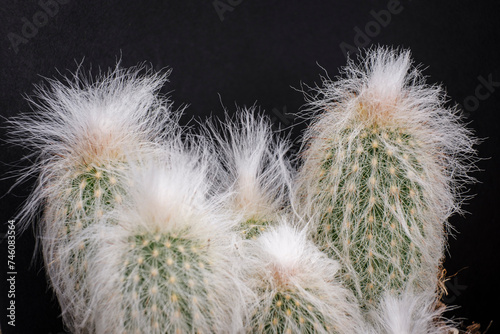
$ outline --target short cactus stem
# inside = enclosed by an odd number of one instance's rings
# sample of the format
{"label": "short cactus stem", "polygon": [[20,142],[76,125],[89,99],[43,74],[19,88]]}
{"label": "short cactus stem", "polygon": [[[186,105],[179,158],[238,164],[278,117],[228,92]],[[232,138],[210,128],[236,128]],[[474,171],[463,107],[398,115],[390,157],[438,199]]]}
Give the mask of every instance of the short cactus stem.
{"label": "short cactus stem", "polygon": [[243,299],[237,275],[232,271],[234,252],[232,241],[238,239],[234,232],[235,223],[219,208],[220,200],[209,196],[210,189],[207,176],[210,156],[200,155],[198,147],[185,148],[177,137],[171,141],[178,144],[164,151],[165,160],[154,159],[135,169],[129,174],[134,186],[128,188],[127,196],[122,205],[116,207],[110,218],[114,223],[93,230],[92,234],[100,245],[90,262],[89,271],[94,277],[91,283],[91,304],[97,306],[92,310],[98,332],[135,333],[230,333],[232,328],[241,328],[241,317],[233,316],[241,313]]}
{"label": "short cactus stem", "polygon": [[227,207],[239,222],[236,226],[236,231],[245,239],[255,239],[269,227],[274,225],[280,213],[285,212],[288,207],[288,196],[291,180],[291,165],[285,154],[290,144],[286,138],[278,139],[273,133],[270,120],[257,112],[256,108],[243,108],[236,111],[236,120],[227,119],[223,126],[222,134],[217,131],[217,126],[211,122],[206,123],[206,132],[212,136],[212,143],[219,156],[221,185],[228,194]]}
{"label": "short cactus stem", "polygon": [[245,331],[249,333],[263,333],[267,334],[276,333],[357,333],[360,328],[361,319],[358,307],[350,291],[341,286],[336,280],[338,268],[338,263],[325,255],[307,237],[307,230],[300,230],[287,224],[281,219],[275,225],[271,226],[258,237],[247,242],[247,249],[249,257],[244,256],[242,260],[247,264],[247,282],[257,296],[257,300],[248,306],[251,312],[248,322],[245,327]]}

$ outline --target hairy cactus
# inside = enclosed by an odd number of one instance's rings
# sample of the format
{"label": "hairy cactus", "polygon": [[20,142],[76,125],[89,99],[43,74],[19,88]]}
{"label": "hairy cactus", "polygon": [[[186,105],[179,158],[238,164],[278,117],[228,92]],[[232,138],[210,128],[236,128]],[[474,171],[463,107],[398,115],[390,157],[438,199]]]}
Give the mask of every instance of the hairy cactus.
{"label": "hairy cactus", "polygon": [[82,328],[90,326],[86,322],[89,298],[87,268],[88,259],[94,251],[93,240],[84,236],[88,225],[103,223],[105,219],[105,214],[110,212],[121,200],[123,194],[122,179],[119,175],[118,170],[87,166],[84,171],[67,178],[68,185],[67,192],[59,198],[50,198],[44,212],[44,217],[48,222],[44,232],[45,237],[50,236],[55,236],[51,243],[47,240],[42,243],[47,270],[64,311],[63,315],[68,323],[74,322],[75,329],[80,326],[83,331],[88,330]]}
{"label": "hairy cactus", "polygon": [[250,308],[251,315],[246,327],[246,332],[251,333],[358,333],[361,325],[359,310],[350,291],[340,286],[335,277],[339,267],[337,262],[329,258],[316,247],[312,241],[308,240],[306,230],[300,230],[281,222],[263,233],[255,240],[250,240],[247,247],[248,255],[244,258],[248,273],[248,284],[257,295],[257,301]]}
{"label": "hairy cactus", "polygon": [[226,117],[226,121],[222,127],[224,131],[220,134],[213,123],[207,123],[208,132],[212,134],[213,143],[222,165],[220,177],[224,190],[228,193],[227,208],[240,222],[238,229],[242,236],[247,239],[255,239],[270,226],[274,225],[279,214],[288,207],[287,198],[291,180],[291,169],[290,164],[285,155],[290,145],[286,139],[277,140],[274,136],[269,119],[256,112],[255,108],[237,110],[236,122]]}
{"label": "hairy cactus", "polygon": [[165,152],[170,160],[141,167],[131,175],[135,185],[124,204],[114,213],[117,224],[104,231],[96,231],[95,236],[102,244],[95,257],[89,260],[89,271],[93,273],[92,288],[92,303],[97,332],[108,333],[229,333],[242,326],[233,314],[241,314],[244,300],[231,261],[232,221],[224,214],[220,213],[220,203],[209,195],[210,191],[208,172],[209,160],[197,157],[194,151]]}
{"label": "hairy cactus", "polygon": [[[93,81],[76,74],[64,83],[50,81],[48,87],[40,86],[31,102],[36,112],[12,121],[17,142],[34,150],[35,163],[20,179],[38,173],[38,183],[18,218],[24,229],[41,208],[43,215],[38,227],[46,270],[61,305],[65,324],[72,333],[289,333],[440,333],[452,327],[438,319],[443,311],[435,302],[449,216],[460,209],[464,181],[472,180],[466,173],[473,167],[475,138],[461,123],[457,109],[445,107],[446,97],[439,86],[427,86],[420,72],[411,65],[409,53],[380,48],[369,51],[357,66],[351,60],[337,83],[326,79],[315,95],[307,96],[315,119],[305,136],[307,146],[291,202],[292,170],[285,154],[290,144],[274,139],[268,119],[255,114],[255,108],[238,110],[238,122],[227,120],[220,135],[214,124],[208,122],[206,134],[211,133],[211,143],[187,134],[184,138],[168,101],[157,94],[169,74],[157,75],[138,67],[128,70],[115,69]],[[303,228],[287,225],[285,221],[297,213],[309,223]]]}
{"label": "hairy cactus", "polygon": [[409,53],[380,48],[369,51],[358,66],[351,61],[342,73],[346,76],[334,82],[325,79],[324,88],[318,89],[318,95],[309,96],[311,107],[318,115],[306,135],[308,147],[304,154],[304,164],[300,172],[298,190],[302,209],[317,221],[314,236],[320,246],[339,259],[343,267],[343,278],[365,308],[376,306],[384,291],[397,295],[408,288],[418,292],[434,293],[437,288],[445,241],[446,218],[458,209],[461,181],[468,179],[466,174],[468,167],[462,163],[471,157],[474,140],[468,130],[464,128],[455,109],[447,109],[444,105],[446,98],[440,87],[425,85],[423,77],[417,69],[412,67]]}
{"label": "hairy cactus", "polygon": [[22,144],[33,149],[38,162],[26,175],[39,174],[37,185],[20,216],[25,228],[32,219],[40,206],[44,215],[38,229],[47,273],[61,305],[65,323],[73,333],[93,332],[90,317],[87,265],[95,249],[94,240],[88,237],[86,231],[89,226],[109,223],[107,216],[122,200],[129,185],[124,176],[129,168],[131,160],[134,164],[158,150],[156,142],[163,137],[164,128],[171,129],[173,123],[170,119],[170,107],[156,97],[158,90],[166,80],[167,75],[156,75],[139,68],[124,70],[117,68],[93,81],[84,78],[78,73],[72,78],[68,78],[66,83],[51,81],[49,87],[39,86],[36,93],[36,99],[31,100],[36,113],[20,117],[12,122],[15,127],[14,134]]}

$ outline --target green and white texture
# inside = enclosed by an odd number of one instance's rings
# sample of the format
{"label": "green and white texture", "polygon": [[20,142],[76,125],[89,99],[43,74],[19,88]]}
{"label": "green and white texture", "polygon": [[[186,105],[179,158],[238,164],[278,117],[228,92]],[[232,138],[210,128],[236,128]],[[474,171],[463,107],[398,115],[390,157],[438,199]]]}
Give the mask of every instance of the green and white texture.
{"label": "green and white texture", "polygon": [[241,263],[241,278],[244,284],[253,294],[245,294],[246,302],[242,316],[245,333],[357,333],[361,323],[359,309],[351,292],[340,286],[337,281],[338,263],[325,255],[308,238],[306,229],[300,229],[290,222],[299,219],[291,211],[289,198],[293,171],[285,154],[289,145],[286,139],[274,139],[269,119],[258,114],[254,108],[237,110],[237,121],[225,120],[222,136],[212,123],[208,123],[213,144],[221,162],[221,179],[225,194],[225,208],[238,223],[237,230],[240,238],[236,245],[239,256],[236,260]]}
{"label": "green and white texture", "polygon": [[42,219],[37,227],[47,274],[61,306],[64,323],[72,333],[94,333],[89,287],[88,263],[98,248],[94,238],[88,236],[87,229],[91,226],[113,224],[108,218],[109,213],[123,200],[130,182],[128,175],[131,163],[137,164],[143,159],[157,154],[160,141],[174,126],[168,101],[157,97],[158,91],[167,79],[168,73],[162,75],[154,74],[142,67],[124,70],[117,67],[92,81],[78,73],[62,82],[54,80],[49,81],[47,86],[38,86],[34,98],[30,99],[35,112],[14,120],[13,136],[19,139],[21,144],[33,150],[31,157],[36,160],[35,165],[27,171],[25,175],[38,174],[38,182],[19,217],[24,229],[35,217],[39,209],[43,212]]}
{"label": "green and white texture", "polygon": [[242,258],[246,275],[246,284],[256,293],[256,300],[248,306],[250,316],[245,325],[245,333],[264,333],[268,334],[289,333],[361,333],[363,324],[359,308],[351,291],[340,285],[338,278],[339,263],[329,258],[308,238],[307,229],[297,227],[290,223],[290,218],[282,217],[275,225],[270,227],[256,239],[247,239]]}
{"label": "green and white texture", "polygon": [[225,122],[220,125],[222,131],[218,131],[218,127],[212,122],[206,122],[205,131],[210,137],[221,166],[218,176],[223,192],[227,194],[226,207],[236,220],[240,222],[237,229],[243,238],[250,239],[255,239],[270,226],[276,225],[278,218],[289,209],[289,195],[292,179],[292,169],[286,153],[291,145],[288,140],[274,135],[269,118],[259,113],[256,107],[236,109],[236,120],[230,119],[227,115]]}
{"label": "green and white texture", "polygon": [[130,177],[135,181],[127,199],[114,213],[113,218],[117,223],[94,233],[101,244],[95,257],[89,260],[89,270],[92,274],[92,307],[95,315],[96,331],[102,333],[232,333],[241,327],[243,297],[232,255],[234,251],[233,242],[235,238],[233,222],[222,208],[217,196],[212,196],[208,174],[213,163],[208,154],[196,148],[185,149],[180,146],[166,149],[164,159],[141,166]]}
{"label": "green and white texture", "polygon": [[19,217],[24,229],[40,210],[43,214],[38,229],[47,275],[60,303],[64,322],[72,333],[224,333],[253,332],[276,333],[399,333],[426,334],[443,333],[451,328],[439,319],[443,310],[437,303],[441,261],[446,243],[447,218],[459,209],[469,169],[473,169],[475,139],[461,122],[458,110],[446,107],[446,97],[441,87],[426,85],[420,72],[411,63],[409,52],[382,48],[368,50],[358,66],[351,60],[338,81],[324,80],[324,86],[307,97],[314,120],[306,132],[302,166],[296,178],[285,156],[289,143],[273,137],[268,119],[258,116],[253,108],[239,110],[237,122],[227,120],[221,133],[209,122],[205,135],[211,133],[211,141],[183,133],[168,100],[158,94],[168,74],[158,75],[139,67],[128,70],[116,68],[92,81],[78,73],[62,82],[49,81],[48,86],[39,86],[32,104],[35,113],[12,120],[19,143],[32,149],[36,162],[20,179],[38,173],[38,182]]}
{"label": "green and white texture", "polygon": [[315,222],[311,230],[314,239],[323,250],[340,261],[345,283],[355,294],[362,308],[368,311],[379,308],[378,303],[386,293],[396,298],[401,294],[427,294],[436,295],[448,228],[447,218],[459,209],[464,181],[470,180],[467,174],[474,151],[472,147],[475,141],[470,131],[465,128],[456,109],[446,107],[446,97],[441,87],[427,85],[418,69],[412,66],[409,52],[382,48],[367,51],[358,64],[350,60],[336,81],[324,78],[322,87],[307,96],[313,121],[305,135],[305,148],[302,165],[297,180],[297,199],[301,212]]}

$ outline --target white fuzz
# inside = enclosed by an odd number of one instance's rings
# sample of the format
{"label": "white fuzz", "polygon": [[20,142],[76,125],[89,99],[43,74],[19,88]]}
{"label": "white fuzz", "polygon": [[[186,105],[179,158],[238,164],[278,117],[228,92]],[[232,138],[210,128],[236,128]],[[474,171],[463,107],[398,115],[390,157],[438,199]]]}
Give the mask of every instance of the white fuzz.
{"label": "white fuzz", "polygon": [[[376,127],[401,130],[412,135],[422,148],[422,165],[429,165],[430,182],[425,187],[428,194],[433,197],[440,224],[450,215],[459,210],[464,189],[464,182],[473,180],[467,173],[475,169],[473,164],[475,153],[473,146],[476,142],[470,130],[463,126],[459,110],[446,107],[447,97],[442,87],[436,85],[432,86],[425,83],[425,78],[417,68],[413,67],[409,52],[380,47],[375,49],[368,50],[359,65],[350,59],[347,66],[342,69],[342,76],[333,81],[323,77],[323,88],[316,88],[316,94],[306,95],[314,121],[304,136],[308,146],[301,179],[306,182],[307,175],[316,175],[320,167],[317,162],[320,154],[335,144],[328,140],[348,127],[352,129],[352,138],[365,128]],[[314,204],[310,200],[305,202],[308,207]],[[314,140],[320,138],[326,140]]]}
{"label": "white fuzz", "polygon": [[35,113],[26,114],[12,120],[13,130],[11,134],[13,141],[32,150],[36,162],[22,178],[35,174],[40,175],[36,186],[19,217],[24,227],[30,224],[38,208],[44,200],[67,190],[64,184],[68,178],[72,178],[75,171],[90,166],[109,166],[110,162],[114,162],[129,158],[133,160],[140,156],[144,156],[170,131],[177,131],[175,124],[178,116],[172,113],[172,108],[169,101],[158,97],[158,93],[161,87],[167,80],[169,73],[156,74],[142,66],[128,69],[122,69],[117,67],[95,79],[87,78],[79,71],[64,81],[48,80],[47,85],[36,86],[35,97],[29,98]]}
{"label": "white fuzz", "polygon": [[221,211],[220,200],[211,195],[210,166],[213,162],[205,148],[187,148],[174,144],[167,148],[164,159],[136,168],[131,176],[133,185],[126,201],[112,214],[117,224],[95,232],[100,244],[95,257],[89,259],[89,271],[94,279],[90,282],[92,317],[97,333],[232,333],[242,326],[240,318],[244,316],[242,290],[234,266],[232,242],[235,238],[232,223],[225,211]]}
{"label": "white fuzz", "polygon": [[362,306],[374,306],[383,291],[403,291],[406,284],[432,293],[437,289],[440,266],[446,239],[445,232],[449,215],[459,210],[464,182],[472,179],[466,174],[473,166],[473,160],[475,139],[460,121],[458,110],[445,107],[446,97],[441,87],[426,85],[422,74],[412,66],[409,52],[380,48],[369,50],[358,66],[351,60],[342,72],[343,77],[334,82],[326,79],[316,95],[308,97],[311,110],[314,115],[312,124],[305,134],[307,148],[303,155],[304,163],[298,177],[298,195],[302,214],[308,215],[317,224],[313,229],[314,237],[321,247],[341,260],[346,282],[358,297]]}
{"label": "white fuzz", "polygon": [[243,258],[246,267],[248,284],[257,295],[257,302],[250,307],[251,315],[246,326],[247,332],[270,333],[357,333],[361,322],[358,307],[351,293],[340,285],[336,275],[339,268],[339,264],[322,253],[307,237],[306,231],[287,225],[282,219],[277,226],[271,227],[255,240],[249,240],[245,250],[249,252]]}
{"label": "white fuzz", "polygon": [[[129,196],[131,208],[119,220],[132,222],[133,226],[145,221],[148,227],[158,224],[157,229],[171,232],[166,229],[178,230],[189,226],[192,232],[199,236],[206,235],[207,231],[213,232],[215,228],[221,229],[226,224],[231,224],[229,220],[213,221],[197,215],[213,211],[221,204],[214,201],[219,198],[212,196],[213,186],[210,174],[214,161],[211,154],[205,144],[194,144],[196,139],[192,138],[186,141],[193,145],[189,148],[181,142],[180,138],[169,138],[169,143],[165,145],[165,150],[160,161],[153,163],[149,162],[142,166],[134,166],[131,182],[133,190]],[[125,202],[122,208],[129,203]]]}
{"label": "white fuzz", "polygon": [[127,174],[131,163],[137,164],[147,156],[158,154],[158,142],[166,133],[178,131],[172,116],[169,102],[158,97],[158,92],[169,74],[155,74],[141,67],[124,70],[117,67],[94,80],[86,78],[78,72],[64,82],[50,80],[47,86],[37,86],[36,97],[30,100],[35,112],[11,121],[15,128],[13,136],[18,137],[17,142],[31,149],[36,162],[21,178],[25,178],[32,174],[38,174],[37,184],[19,216],[23,228],[27,227],[34,219],[39,209],[43,211],[42,219],[38,227],[47,274],[60,303],[65,324],[73,333],[93,332],[92,324],[87,321],[91,310],[88,305],[88,262],[96,250],[94,240],[87,237],[86,229],[93,225],[107,223],[107,215],[117,205],[121,203],[129,185]]}
{"label": "white fuzz", "polygon": [[222,171],[220,177],[224,190],[229,193],[229,209],[241,218],[242,224],[240,229],[248,238],[255,237],[270,224],[287,205],[288,195],[291,179],[291,169],[290,164],[285,155],[290,145],[286,139],[278,139],[274,137],[269,119],[257,113],[255,108],[244,109],[237,109],[237,120],[233,121],[227,117],[222,129],[222,133],[218,133],[216,126],[211,123],[207,123],[208,131],[213,134],[215,151],[220,157],[222,164]]}
{"label": "white fuzz", "polygon": [[382,299],[376,311],[371,313],[373,320],[375,332],[381,334],[448,334],[459,333],[451,324],[441,318],[441,316],[445,309],[444,305],[437,305],[435,295],[427,293],[417,294],[406,291],[399,296],[396,296],[386,293]]}

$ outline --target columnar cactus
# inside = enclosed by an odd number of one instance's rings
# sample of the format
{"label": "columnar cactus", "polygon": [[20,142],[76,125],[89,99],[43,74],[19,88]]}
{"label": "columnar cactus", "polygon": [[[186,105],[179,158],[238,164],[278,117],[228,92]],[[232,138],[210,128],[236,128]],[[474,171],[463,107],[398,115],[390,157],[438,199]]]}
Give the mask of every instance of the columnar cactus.
{"label": "columnar cactus", "polygon": [[351,61],[343,71],[344,77],[334,82],[325,79],[323,88],[318,89],[317,95],[308,97],[311,108],[316,113],[314,122],[306,134],[307,148],[303,155],[304,163],[300,172],[298,192],[302,210],[316,221],[314,237],[322,248],[339,259],[343,267],[343,278],[366,310],[376,305],[384,291],[396,294],[412,288],[415,292],[433,292],[437,289],[445,242],[446,218],[458,209],[460,190],[468,168],[463,163],[473,152],[474,139],[461,123],[457,111],[444,106],[446,99],[441,87],[425,85],[423,77],[417,69],[412,67],[409,53],[380,48],[369,51],[358,66]]}
{"label": "columnar cactus", "polygon": [[243,259],[248,273],[248,284],[257,293],[257,302],[250,307],[251,316],[246,326],[247,333],[359,333],[361,323],[359,309],[351,292],[343,287],[336,281],[339,264],[325,255],[308,239],[306,230],[300,230],[281,221],[277,225],[264,232],[255,240],[249,240],[247,248],[248,256]]}
{"label": "columnar cactus", "polygon": [[228,194],[227,207],[241,223],[238,228],[243,237],[249,239],[256,238],[271,225],[275,224],[277,218],[288,206],[288,193],[291,181],[291,169],[290,164],[285,155],[290,145],[287,139],[278,140],[274,135],[268,118],[258,114],[254,108],[237,109],[237,120],[233,121],[226,116],[226,121],[222,127],[224,131],[220,134],[213,123],[207,123],[214,142],[214,146],[221,161],[223,171],[220,173],[221,183]]}
{"label": "columnar cactus", "polygon": [[28,224],[40,206],[44,215],[39,226],[41,244],[47,273],[61,305],[64,322],[73,333],[92,332],[90,317],[87,267],[89,258],[95,250],[94,241],[86,236],[86,230],[90,225],[108,223],[107,214],[120,204],[129,185],[125,177],[131,161],[135,163],[158,150],[156,144],[163,136],[164,127],[171,130],[170,107],[156,96],[159,89],[166,80],[167,75],[156,75],[139,68],[124,70],[116,68],[93,82],[76,74],[74,78],[68,78],[66,83],[51,80],[48,87],[38,86],[35,99],[31,100],[36,113],[21,117],[13,122],[16,128],[14,134],[22,144],[33,149],[38,162],[30,172],[39,174],[37,185],[21,214],[21,221]]}
{"label": "columnar cactus", "polygon": [[210,196],[209,171],[210,160],[197,157],[194,151],[183,151],[167,152],[168,160],[141,167],[130,176],[134,182],[127,199],[114,215],[117,224],[109,227],[106,231],[96,231],[96,237],[102,245],[95,256],[89,260],[89,272],[93,273],[92,294],[97,333],[231,333],[242,326],[238,322],[244,302],[231,260],[232,246],[232,224],[227,215],[220,212],[220,204],[217,199]]}
{"label": "columnar cactus", "polygon": [[63,309],[65,320],[77,333],[80,329],[85,332],[91,325],[86,321],[88,314],[88,301],[89,297],[87,268],[88,258],[94,254],[94,240],[85,236],[85,231],[89,225],[105,223],[105,214],[112,210],[120,202],[123,195],[122,179],[118,169],[87,166],[84,171],[80,171],[67,178],[68,185],[67,192],[58,197],[49,197],[44,212],[44,219],[47,219],[43,236],[53,238],[42,241],[43,252],[49,277]]}

